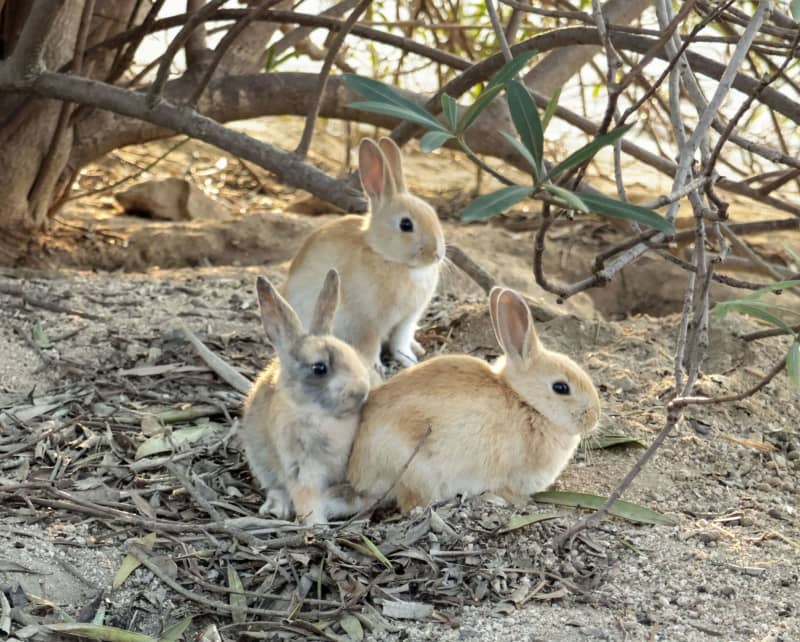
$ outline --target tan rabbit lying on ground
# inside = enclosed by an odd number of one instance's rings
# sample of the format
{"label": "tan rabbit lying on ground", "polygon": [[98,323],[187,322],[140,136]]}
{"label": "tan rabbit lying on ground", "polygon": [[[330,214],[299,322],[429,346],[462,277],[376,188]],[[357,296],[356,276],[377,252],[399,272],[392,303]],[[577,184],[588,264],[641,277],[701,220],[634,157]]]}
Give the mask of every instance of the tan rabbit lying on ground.
{"label": "tan rabbit lying on ground", "polygon": [[[496,337],[505,354],[491,366],[481,359],[463,355],[438,356],[401,372],[370,392],[353,446],[346,478],[360,496],[362,507],[389,493],[387,499],[396,501],[403,512],[460,494],[495,493],[518,505],[531,494],[545,489],[556,479],[571,458],[583,434],[592,430],[599,420],[600,400],[589,376],[567,356],[544,349],[535,331],[530,311],[522,297],[508,289],[494,288],[490,294],[490,313]],[[346,484],[330,492],[347,497]]]}
{"label": "tan rabbit lying on ground", "polygon": [[283,293],[304,323],[308,323],[312,313],[313,298],[329,268],[336,268],[342,277],[341,303],[335,320],[333,334],[351,345],[381,373],[380,353],[383,344],[388,342],[393,357],[403,366],[413,365],[424,351],[414,337],[417,326],[437,287],[440,266],[445,254],[443,231],[435,211],[429,204],[408,192],[403,172],[400,150],[390,138],[382,138],[377,146],[370,138],[362,140],[359,149],[359,169],[361,182],[370,203],[370,212],[365,216],[345,216],[319,228],[308,237],[292,261]]}
{"label": "tan rabbit lying on ground", "polygon": [[359,419],[359,411],[369,392],[369,373],[362,360],[350,346],[330,335],[339,298],[339,278],[336,270],[329,270],[326,276],[309,321],[308,334],[292,308],[265,278],[258,277],[257,290],[264,330],[278,355],[256,381],[246,402],[242,425],[242,438],[250,468],[266,490],[266,500],[259,512],[287,519],[293,510],[299,519],[307,523],[324,523],[330,514],[339,512],[335,505],[325,503],[324,494],[329,484],[343,480],[349,452]]}

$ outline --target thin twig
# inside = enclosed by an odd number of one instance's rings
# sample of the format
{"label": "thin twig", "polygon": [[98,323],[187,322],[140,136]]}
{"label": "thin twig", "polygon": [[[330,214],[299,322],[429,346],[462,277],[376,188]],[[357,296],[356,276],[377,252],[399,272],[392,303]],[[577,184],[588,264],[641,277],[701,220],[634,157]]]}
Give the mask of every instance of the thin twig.
{"label": "thin twig", "polygon": [[370,5],[372,0],[360,0],[347,19],[342,28],[338,32],[329,46],[319,76],[318,85],[309,109],[301,139],[294,153],[299,159],[304,159],[308,152],[311,142],[322,99],[324,95],[330,71],[342,45],[345,39],[358,19]]}

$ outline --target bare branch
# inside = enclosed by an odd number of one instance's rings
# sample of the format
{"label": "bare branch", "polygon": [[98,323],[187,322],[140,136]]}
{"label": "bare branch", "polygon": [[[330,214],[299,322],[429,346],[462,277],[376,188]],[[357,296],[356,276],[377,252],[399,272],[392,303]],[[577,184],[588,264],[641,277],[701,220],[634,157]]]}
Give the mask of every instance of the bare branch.
{"label": "bare branch", "polygon": [[360,0],[347,19],[341,30],[339,30],[328,48],[322,68],[319,74],[319,83],[313,100],[309,109],[301,139],[294,153],[302,160],[306,157],[313,135],[315,124],[319,113],[320,103],[324,94],[332,66],[346,37],[358,19],[371,4],[371,0]]}

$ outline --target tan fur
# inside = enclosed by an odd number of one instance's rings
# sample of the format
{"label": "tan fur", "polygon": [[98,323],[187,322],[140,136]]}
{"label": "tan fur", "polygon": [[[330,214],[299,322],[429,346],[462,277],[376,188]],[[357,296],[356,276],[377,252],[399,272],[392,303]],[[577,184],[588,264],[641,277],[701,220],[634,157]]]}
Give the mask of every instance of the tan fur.
{"label": "tan fur", "polygon": [[[293,259],[283,293],[305,324],[311,317],[311,294],[318,288],[326,271],[333,266],[342,276],[341,302],[336,316],[333,334],[353,346],[368,363],[380,367],[381,344],[389,343],[393,356],[403,365],[414,364],[423,350],[413,338],[417,325],[436,289],[440,265],[444,255],[444,238],[436,212],[425,202],[406,191],[399,151],[390,139],[382,139],[379,146],[365,138],[360,147],[360,171],[365,190],[370,199],[370,213],[364,216],[346,216],[322,226],[309,236]],[[413,232],[402,232],[398,224],[405,217],[413,221]],[[388,160],[381,150],[394,149],[396,153]]]}
{"label": "tan fur", "polygon": [[[369,498],[378,498],[397,482],[388,499],[395,499],[402,511],[462,494],[477,494],[490,491],[518,504],[531,494],[547,488],[559,475],[577,447],[581,434],[592,430],[599,418],[599,399],[589,376],[567,356],[545,350],[536,337],[527,307],[520,296],[507,290],[492,293],[490,304],[493,322],[506,354],[491,366],[480,359],[462,355],[438,356],[402,372],[372,391],[364,408],[348,466],[347,479],[358,492]],[[558,395],[551,389],[554,381],[568,382],[572,395]],[[418,446],[418,451],[401,477],[401,471]]]}
{"label": "tan fur", "polygon": [[[330,335],[307,334],[291,308],[265,279],[259,279],[259,298],[265,329],[278,355],[257,379],[245,403],[241,435],[247,459],[253,473],[266,490],[266,500],[260,511],[286,519],[295,511],[298,518],[307,523],[324,523],[333,511],[325,498],[326,488],[343,479],[347,460],[359,419],[359,412],[369,390],[369,375],[361,359],[350,346]],[[328,273],[316,304],[315,327],[319,332],[331,326],[339,295],[338,275],[332,270]],[[313,368],[318,363],[326,364],[327,372],[323,375],[315,375]]]}

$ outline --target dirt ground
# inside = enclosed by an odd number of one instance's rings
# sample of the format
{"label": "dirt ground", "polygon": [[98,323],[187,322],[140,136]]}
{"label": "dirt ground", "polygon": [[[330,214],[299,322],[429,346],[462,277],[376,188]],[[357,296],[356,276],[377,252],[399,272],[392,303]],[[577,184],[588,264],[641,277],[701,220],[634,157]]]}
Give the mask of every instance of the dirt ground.
{"label": "dirt ground", "polygon": [[[13,623],[10,633],[20,639],[57,639],[41,625],[76,617],[157,637],[174,622],[193,615],[185,640],[213,622],[224,639],[319,639],[356,640],[676,640],[787,641],[800,639],[800,485],[800,397],[781,376],[755,397],[719,408],[694,407],[624,497],[672,518],[674,525],[644,525],[613,517],[563,551],[554,552],[550,539],[580,515],[571,509],[533,501],[523,514],[558,512],[554,518],[504,532],[515,512],[494,497],[455,500],[403,518],[390,514],[323,533],[253,516],[260,502],[235,438],[241,396],[211,373],[180,334],[181,320],[251,380],[268,358],[252,287],[258,273],[282,281],[289,259],[306,232],[331,217],[283,212],[300,197],[255,171],[202,146],[187,147],[148,175],[189,175],[230,207],[229,221],[162,223],[121,215],[109,191],[71,202],[51,235],[41,241],[26,266],[1,269],[0,304],[0,588]],[[601,432],[629,435],[647,444],[661,427],[671,379],[674,338],[685,275],[656,257],[639,262],[612,285],[566,302],[559,318],[537,326],[546,346],[563,351],[584,364],[600,390],[603,406]],[[448,237],[502,281],[554,306],[553,297],[538,290],[529,271],[532,236],[523,211],[511,223],[465,226],[453,219],[475,173],[448,154],[413,156],[411,184],[438,206]],[[481,290],[454,266],[446,266],[440,289],[418,335],[428,352],[464,352],[488,358],[498,355]],[[780,337],[750,343],[739,337],[761,326],[734,315],[715,325],[699,391],[711,395],[744,389],[768,371],[789,345]],[[583,219],[554,228],[547,266],[550,274],[566,281],[582,275],[595,251],[620,235],[613,225]],[[580,450],[553,489],[607,495],[642,451],[632,446]],[[99,188],[157,153],[151,149],[124,150],[79,178],[76,193]],[[132,545],[150,532],[158,537],[141,555],[148,560],[115,589],[111,584]],[[341,132],[322,130],[313,161],[337,172],[332,143]],[[142,443],[166,430],[173,444],[141,456]],[[166,419],[164,411],[197,409],[199,416]],[[435,191],[424,188],[432,170],[446,177]],[[228,593],[238,580],[248,592],[242,601]],[[784,243],[800,251],[798,235],[785,234]],[[365,544],[376,543],[391,569]],[[719,300],[730,292],[720,287],[711,293]]]}

